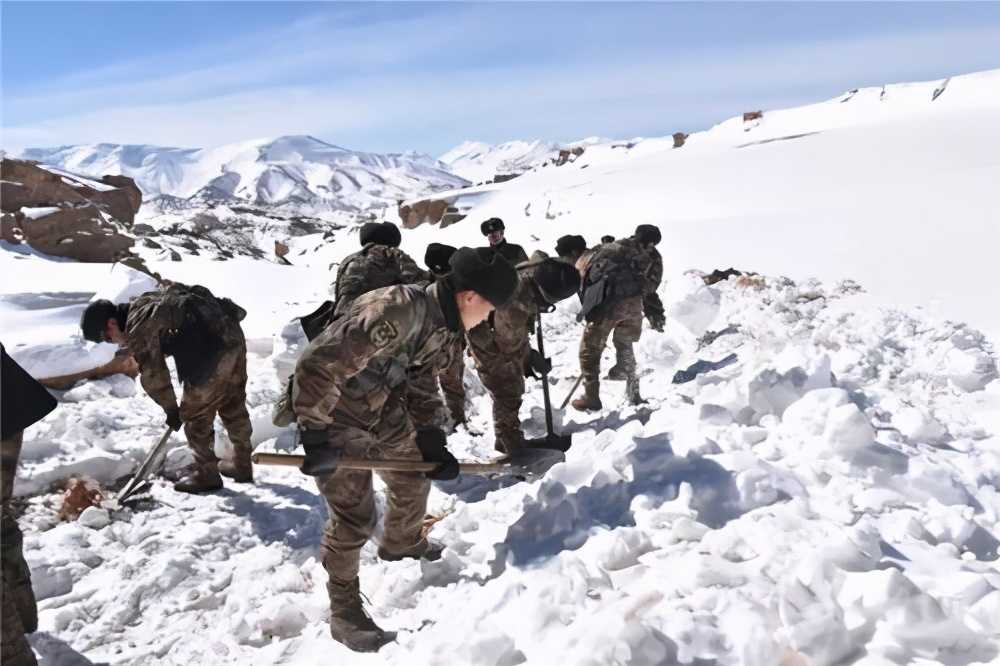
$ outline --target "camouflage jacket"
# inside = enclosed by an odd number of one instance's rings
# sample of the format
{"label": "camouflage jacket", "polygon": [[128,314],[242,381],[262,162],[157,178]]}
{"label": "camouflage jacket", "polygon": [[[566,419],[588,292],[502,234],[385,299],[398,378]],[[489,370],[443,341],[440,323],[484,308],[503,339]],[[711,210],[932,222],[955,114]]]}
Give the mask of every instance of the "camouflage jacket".
{"label": "camouflage jacket", "polygon": [[165,358],[173,355],[182,382],[190,381],[199,382],[212,372],[220,354],[228,350],[245,349],[245,338],[239,323],[246,313],[232,301],[216,298],[205,287],[184,285],[179,283],[165,283],[156,290],[142,294],[130,301],[125,330],[126,344],[139,366],[141,384],[152,399],[165,409],[177,407],[177,401]]}
{"label": "camouflage jacket", "polygon": [[501,307],[494,311],[489,320],[469,331],[468,338],[470,345],[481,361],[485,358],[521,363],[528,352],[530,344],[530,337],[539,308],[535,293],[535,286],[533,278],[533,267],[518,269],[519,284],[512,298]]}
{"label": "camouflage jacket", "polygon": [[663,313],[663,307],[657,292],[663,277],[663,267],[661,255],[654,247],[643,247],[635,238],[631,237],[600,245],[585,252],[576,264],[582,278],[581,285],[590,285],[603,275],[617,270],[617,276],[630,282],[624,289],[625,297],[641,296],[645,313],[649,317]]}
{"label": "camouflage jacket", "polygon": [[337,421],[347,420],[360,427],[374,425],[392,395],[402,392],[410,419],[416,427],[437,425],[443,406],[436,381],[438,373],[451,362],[462,328],[450,281],[440,280],[429,286],[404,285],[379,289],[360,296],[343,316],[336,319],[307,347],[297,364],[293,380],[291,406],[300,425],[311,428],[323,428],[333,422],[335,409]]}
{"label": "camouflage jacket", "polygon": [[429,272],[422,270],[409,255],[397,248],[373,243],[369,243],[358,252],[347,257],[339,266],[335,283],[332,288],[334,298],[336,302],[334,316],[338,316],[348,311],[354,300],[366,292],[385,287],[402,284],[420,284],[425,285],[432,280]]}

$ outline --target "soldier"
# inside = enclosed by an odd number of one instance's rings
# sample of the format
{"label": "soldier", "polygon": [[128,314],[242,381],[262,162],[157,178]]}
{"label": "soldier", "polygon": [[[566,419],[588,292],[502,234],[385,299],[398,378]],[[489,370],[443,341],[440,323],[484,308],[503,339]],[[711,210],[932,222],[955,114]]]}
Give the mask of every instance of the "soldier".
{"label": "soldier", "polygon": [[574,266],[583,254],[587,252],[587,246],[586,241],[583,236],[577,235],[564,235],[557,240],[556,248],[556,253],[561,260]]}
{"label": "soldier", "polygon": [[[252,483],[251,442],[252,428],[246,406],[246,342],[239,323],[247,313],[229,299],[215,297],[206,287],[169,283],[135,298],[129,303],[115,304],[105,300],[95,301],[86,308],[81,319],[82,333],[87,340],[126,345],[138,363],[142,387],[165,412],[168,426],[176,431],[183,427],[195,461],[189,472],[174,485],[176,491],[192,493],[207,492],[222,488],[221,474],[243,483]],[[214,420],[218,413],[234,445],[234,459],[219,461],[214,452]],[[183,392],[179,408],[165,358],[173,355]]]}
{"label": "soldier", "polygon": [[0,428],[0,494],[2,498],[2,514],[0,518],[0,558],[2,562],[2,607],[0,652],[5,666],[35,666],[37,661],[25,635],[37,630],[37,607],[31,584],[30,570],[23,556],[23,537],[10,503],[16,469],[22,445],[24,429],[42,419],[56,407],[56,401],[47,391],[8,356],[5,349],[0,344],[0,410],[2,417]]}
{"label": "soldier", "polygon": [[633,344],[640,338],[644,313],[654,330],[662,331],[665,324],[664,308],[656,292],[662,278],[662,260],[655,246],[662,238],[659,229],[651,225],[639,225],[632,237],[599,246],[582,259],[586,264],[583,274],[581,298],[583,302],[579,318],[586,318],[586,325],[580,347],[580,362],[585,391],[584,396],[573,401],[573,407],[582,411],[602,409],[599,393],[600,360],[608,335],[612,333],[617,362],[609,374],[609,379],[626,379],[626,395],[632,404],[641,404]]}
{"label": "soldier", "polygon": [[[452,422],[453,427],[466,423],[465,406],[466,395],[463,381],[465,365],[464,358],[466,347],[464,336],[459,336],[456,343],[458,347],[457,351],[451,355],[451,362],[440,372],[439,381]],[[451,272],[450,259],[457,249],[452,246],[436,243],[430,243],[426,250],[424,260],[435,279],[442,278]]]}
{"label": "soldier", "polygon": [[601,243],[604,244],[610,243],[615,241],[615,237],[610,235],[605,235],[601,237]]}
{"label": "soldier", "polygon": [[484,221],[481,225],[481,232],[488,240],[491,247],[505,258],[510,263],[515,266],[520,263],[528,261],[528,256],[522,246],[515,244],[508,243],[505,238],[505,226],[503,221],[499,218],[494,217]]}
{"label": "soldier", "polygon": [[344,259],[339,268],[333,289],[335,301],[334,317],[345,313],[357,297],[366,292],[383,287],[400,284],[428,283],[431,275],[421,269],[412,258],[400,249],[401,235],[397,226],[389,222],[376,223],[370,222],[362,225],[359,234],[362,249]]}
{"label": "soldier", "polygon": [[521,266],[518,270],[518,287],[513,297],[504,305],[496,309],[490,319],[468,332],[468,339],[478,372],[493,401],[493,416],[497,450],[510,455],[525,446],[519,414],[525,388],[525,376],[543,376],[550,368],[538,352],[530,347],[530,334],[534,329],[535,320],[539,312],[549,311],[554,304],[578,292],[580,281],[579,274],[573,266],[555,259],[546,259]]}
{"label": "soldier", "polygon": [[504,305],[517,287],[517,276],[510,264],[491,250],[462,248],[450,260],[452,273],[426,287],[403,285],[379,289],[359,297],[344,316],[334,320],[306,349],[295,369],[291,402],[307,457],[301,471],[317,476],[318,487],[328,503],[330,519],[323,537],[323,564],[329,576],[331,636],[355,651],[375,651],[395,637],[377,626],[362,607],[358,576],[361,549],[374,532],[376,516],[371,472],[335,468],[338,456],[424,460],[441,463],[433,473],[379,473],[387,487],[384,535],[377,555],[384,560],[394,561],[406,558],[439,559],[443,547],[429,543],[421,533],[431,479],[456,478],[459,464],[446,448],[446,437],[435,421],[441,402],[434,376],[449,363],[458,336],[482,322],[496,306]]}

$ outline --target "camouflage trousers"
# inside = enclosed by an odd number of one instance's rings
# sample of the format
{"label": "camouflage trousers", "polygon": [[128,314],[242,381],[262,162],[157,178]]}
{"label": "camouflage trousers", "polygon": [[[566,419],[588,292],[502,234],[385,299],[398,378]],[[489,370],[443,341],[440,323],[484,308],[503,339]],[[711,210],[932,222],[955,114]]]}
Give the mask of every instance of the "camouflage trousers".
{"label": "camouflage trousers", "polygon": [[[323,565],[332,581],[350,582],[358,576],[361,549],[374,533],[377,521],[372,471],[339,469],[331,474],[317,478],[317,484],[328,505],[329,519],[322,539]],[[329,429],[331,446],[341,449],[345,456],[374,459],[423,460],[415,441],[415,432],[400,399],[389,399],[378,421],[370,427],[334,413],[334,423]],[[381,547],[394,555],[421,554],[428,547],[422,529],[431,482],[420,472],[377,472],[386,486],[386,504]]]}
{"label": "camouflage trousers", "polygon": [[439,381],[451,419],[455,425],[465,422],[465,401],[466,395],[463,381],[465,365],[464,360],[465,344],[463,335],[460,344],[460,349],[453,354],[450,362],[439,375]]}
{"label": "camouflage trousers", "polygon": [[598,319],[587,322],[582,338],[579,353],[581,373],[586,384],[599,385],[600,366],[601,358],[609,335],[611,335],[615,346],[618,366],[627,377],[635,377],[637,370],[633,345],[641,337],[643,312],[641,297],[631,297],[614,304]]}
{"label": "camouflage trousers", "polygon": [[495,449],[505,453],[510,453],[523,447],[524,438],[519,414],[525,389],[524,367],[525,355],[505,356],[497,348],[487,350],[477,345],[472,345],[472,351],[478,373],[492,400],[494,429],[496,441]]}
{"label": "camouflage trousers", "polygon": [[23,433],[19,432],[10,438],[0,441],[0,494],[2,498],[2,515],[0,519],[0,558],[2,562],[2,605],[0,621],[2,629],[0,640],[0,651],[5,666],[33,665],[37,662],[24,634],[33,632],[37,627],[37,611],[31,584],[30,571],[23,555],[23,538],[10,504],[15,473],[23,439]]}
{"label": "camouflage trousers", "polygon": [[214,427],[215,416],[218,414],[238,454],[249,456],[252,446],[251,442],[252,428],[246,404],[246,386],[248,379],[246,365],[246,348],[242,345],[237,348],[224,352],[220,358],[215,372],[209,380],[198,385],[185,384],[180,404],[181,417],[184,423],[184,431],[197,465],[216,464],[218,459],[214,451],[215,432]]}

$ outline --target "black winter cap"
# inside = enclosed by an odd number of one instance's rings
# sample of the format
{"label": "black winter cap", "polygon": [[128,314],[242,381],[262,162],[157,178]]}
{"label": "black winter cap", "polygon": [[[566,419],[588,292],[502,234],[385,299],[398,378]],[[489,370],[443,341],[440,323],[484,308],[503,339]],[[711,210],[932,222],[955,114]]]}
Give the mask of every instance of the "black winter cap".
{"label": "black winter cap", "polygon": [[449,261],[452,256],[458,249],[449,245],[437,243],[430,243],[427,247],[424,259],[425,264],[435,275],[443,275],[451,271]]}
{"label": "black winter cap", "polygon": [[89,304],[81,315],[80,326],[85,339],[94,342],[103,342],[105,328],[109,319],[117,318],[118,312],[118,307],[110,301],[105,299],[100,299]]}
{"label": "black winter cap", "polygon": [[637,225],[634,235],[640,242],[655,245],[659,243],[662,237],[659,229],[655,226],[647,224]]}
{"label": "black winter cap", "polygon": [[610,235],[606,235],[601,237],[601,242],[607,244],[605,243],[610,243],[615,241],[615,237]]}
{"label": "black winter cap", "polygon": [[449,261],[452,273],[452,279],[456,292],[467,290],[474,291],[497,307],[504,305],[513,295],[517,288],[519,279],[516,270],[504,257],[490,248],[472,248],[464,247],[457,250]]}
{"label": "black winter cap", "polygon": [[376,222],[369,222],[362,225],[359,234],[361,246],[371,243],[393,247],[398,247],[401,242],[401,234],[397,226],[390,222],[374,223]]}
{"label": "black winter cap", "polygon": [[481,233],[486,236],[495,231],[505,230],[504,222],[499,218],[494,217],[486,220],[481,224]]}
{"label": "black winter cap", "polygon": [[565,257],[571,254],[581,254],[587,250],[587,246],[586,241],[582,235],[564,235],[557,240],[556,247],[556,252],[558,256]]}
{"label": "black winter cap", "polygon": [[533,278],[543,297],[548,303],[553,304],[571,296],[579,292],[580,282],[580,275],[575,267],[563,261],[552,259],[545,259],[534,269]]}

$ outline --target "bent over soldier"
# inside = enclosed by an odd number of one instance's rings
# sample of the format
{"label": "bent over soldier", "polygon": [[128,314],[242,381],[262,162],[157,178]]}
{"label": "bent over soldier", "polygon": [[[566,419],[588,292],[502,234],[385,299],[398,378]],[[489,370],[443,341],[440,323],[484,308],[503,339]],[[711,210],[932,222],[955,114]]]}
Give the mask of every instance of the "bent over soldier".
{"label": "bent over soldier", "polygon": [[[456,343],[458,347],[454,354],[450,354],[451,362],[440,372],[439,380],[453,428],[466,422],[465,407],[466,394],[464,384],[464,379],[466,342],[464,336],[458,336]],[[450,259],[458,249],[448,245],[436,243],[430,243],[427,247],[424,260],[435,280],[443,278],[451,272]]]}
{"label": "bent over soldier", "polygon": [[374,532],[376,516],[371,472],[335,468],[339,455],[377,459],[427,460],[441,463],[433,473],[379,472],[387,487],[384,535],[378,553],[385,561],[407,558],[438,559],[442,548],[428,542],[421,534],[431,479],[446,479],[458,476],[458,463],[447,450],[445,436],[435,419],[441,402],[435,378],[457,348],[456,338],[485,319],[493,308],[506,302],[518,284],[514,269],[493,251],[462,248],[451,258],[452,273],[427,287],[411,285],[389,287],[366,293],[310,343],[299,360],[293,378],[291,406],[297,420],[306,457],[301,471],[316,476],[319,489],[327,501],[330,518],[323,537],[323,564],[329,576],[330,624],[332,637],[355,651],[375,651],[395,637],[377,626],[362,607],[358,575],[361,549]]}
{"label": "bent over soldier", "polygon": [[497,450],[511,455],[525,445],[519,414],[525,388],[525,374],[537,373],[540,377],[548,372],[544,359],[530,347],[530,337],[538,314],[551,309],[554,304],[576,293],[579,288],[580,278],[575,268],[565,262],[550,258],[522,265],[518,270],[518,286],[512,298],[505,304],[494,311],[489,320],[468,332],[469,345],[479,374],[493,401],[493,416]]}
{"label": "bent over soldier", "polygon": [[[252,482],[251,445],[252,428],[246,406],[246,344],[240,322],[246,315],[244,310],[228,299],[215,297],[206,287],[169,283],[135,298],[129,303],[114,304],[106,300],[95,301],[86,308],[80,321],[85,339],[126,345],[138,363],[141,384],[149,395],[165,412],[167,424],[176,431],[183,427],[195,464],[173,487],[180,492],[198,493],[220,489],[223,485],[220,473],[239,482]],[[220,462],[214,452],[214,420],[218,413],[234,447],[234,460]],[[166,362],[166,356],[173,356],[183,391],[179,406]]]}
{"label": "bent over soldier", "polygon": [[662,239],[659,229],[651,225],[639,225],[632,237],[598,245],[577,261],[582,275],[582,307],[579,317],[586,321],[579,354],[585,394],[572,402],[573,407],[582,411],[602,409],[599,393],[600,361],[608,336],[612,335],[617,360],[609,375],[609,379],[625,379],[627,397],[632,404],[642,403],[633,345],[641,336],[643,315],[647,318],[654,330],[662,331],[665,323],[664,308],[656,292],[662,279],[662,260],[655,246]]}

